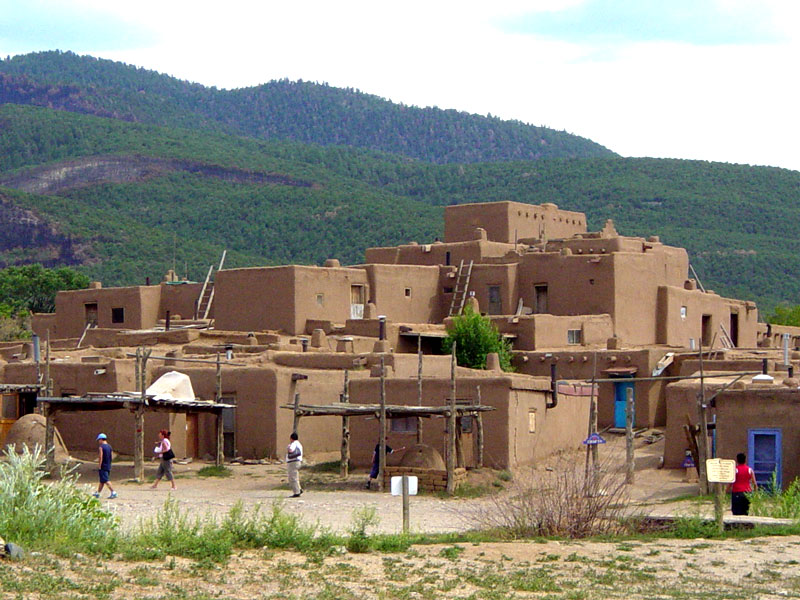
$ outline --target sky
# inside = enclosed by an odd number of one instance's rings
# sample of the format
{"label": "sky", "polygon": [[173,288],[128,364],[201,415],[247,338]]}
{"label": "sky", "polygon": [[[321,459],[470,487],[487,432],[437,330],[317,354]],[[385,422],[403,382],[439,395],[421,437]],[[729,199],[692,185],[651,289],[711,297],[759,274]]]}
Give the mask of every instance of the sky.
{"label": "sky", "polygon": [[449,108],[544,126],[587,137],[622,155],[679,158],[774,166],[800,171],[800,2],[793,0],[438,0],[306,2],[171,0],[0,0],[0,56],[56,49],[117,60],[217,88],[247,87],[283,78],[354,88],[408,105]]}

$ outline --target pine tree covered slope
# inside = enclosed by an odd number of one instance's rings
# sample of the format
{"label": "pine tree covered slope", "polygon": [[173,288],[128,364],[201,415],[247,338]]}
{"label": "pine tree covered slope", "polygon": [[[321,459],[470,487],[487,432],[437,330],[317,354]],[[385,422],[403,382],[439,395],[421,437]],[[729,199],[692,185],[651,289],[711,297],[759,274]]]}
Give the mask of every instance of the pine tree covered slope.
{"label": "pine tree covered slope", "polygon": [[[345,147],[326,147],[290,142],[274,142],[133,123],[42,108],[8,105],[0,106],[0,185],[40,191],[27,193],[5,187],[0,190],[0,217],[28,211],[49,224],[37,231],[53,231],[48,247],[54,265],[62,254],[108,284],[138,283],[146,276],[156,279],[172,266],[198,279],[225,247],[229,249],[229,266],[292,263],[318,264],[334,256],[346,263],[362,262],[364,247],[434,239],[443,230],[442,207],[452,203],[510,200],[533,203],[554,202],[562,208],[587,212],[590,228],[599,229],[606,218],[613,218],[620,232],[627,235],[660,235],[663,242],[686,247],[706,286],[726,295],[756,300],[767,310],[778,301],[800,302],[800,212],[800,173],[780,169],[676,160],[601,158],[448,165],[435,165],[394,155]],[[45,243],[38,245],[0,245],[0,261],[10,265],[41,258]],[[24,188],[37,178],[58,183],[56,187]],[[82,169],[98,167],[89,178]],[[114,167],[104,172],[97,164]]]}
{"label": "pine tree covered slope", "polygon": [[550,158],[614,156],[611,151],[588,139],[542,127],[450,110],[405,106],[351,89],[342,89],[307,82],[275,81],[259,86],[228,91],[203,86],[121,63],[57,51],[23,55],[0,61],[0,102],[35,105],[162,126],[194,128],[272,140],[292,140],[323,145],[345,145],[400,154],[435,163],[463,163]]}

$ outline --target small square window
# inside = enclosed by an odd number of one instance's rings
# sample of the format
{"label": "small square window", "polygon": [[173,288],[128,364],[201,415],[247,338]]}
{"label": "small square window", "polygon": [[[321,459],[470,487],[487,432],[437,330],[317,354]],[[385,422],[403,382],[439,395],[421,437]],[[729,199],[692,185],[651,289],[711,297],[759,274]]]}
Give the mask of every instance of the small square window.
{"label": "small square window", "polygon": [[111,308],[111,322],[116,324],[117,323],[124,323],[124,308],[120,307],[116,308]]}
{"label": "small square window", "polygon": [[582,333],[581,329],[571,329],[567,331],[567,343],[571,345],[577,345],[582,343]]}
{"label": "small square window", "polygon": [[398,417],[390,419],[390,431],[394,433],[417,433],[417,417]]}
{"label": "small square window", "polygon": [[323,293],[320,293],[316,294],[316,301],[317,305],[322,306],[324,306],[324,295]]}
{"label": "small square window", "polygon": [[405,297],[411,297],[411,288],[407,287],[404,289],[404,293]]}

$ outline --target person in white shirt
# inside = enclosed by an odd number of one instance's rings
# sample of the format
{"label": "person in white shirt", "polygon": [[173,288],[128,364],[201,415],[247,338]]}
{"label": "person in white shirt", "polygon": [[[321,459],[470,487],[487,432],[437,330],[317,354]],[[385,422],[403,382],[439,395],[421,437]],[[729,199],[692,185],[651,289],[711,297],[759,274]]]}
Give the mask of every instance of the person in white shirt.
{"label": "person in white shirt", "polygon": [[302,445],[299,441],[297,432],[292,432],[290,436],[291,441],[287,448],[286,460],[288,480],[293,492],[291,498],[299,497],[303,491],[300,485],[299,478],[299,470],[302,463],[303,453],[303,449]]}

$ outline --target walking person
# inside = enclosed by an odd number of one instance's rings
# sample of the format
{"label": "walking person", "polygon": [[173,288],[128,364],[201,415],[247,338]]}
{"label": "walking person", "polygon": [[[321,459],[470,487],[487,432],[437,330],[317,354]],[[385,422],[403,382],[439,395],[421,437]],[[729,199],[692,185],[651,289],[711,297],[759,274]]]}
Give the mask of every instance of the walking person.
{"label": "walking person", "polygon": [[303,492],[299,480],[299,470],[301,466],[303,457],[303,449],[302,445],[299,441],[299,437],[296,432],[292,432],[290,436],[290,443],[287,448],[286,460],[288,480],[293,492],[291,498],[299,497]]}
{"label": "walking person", "polygon": [[95,498],[99,498],[104,486],[107,486],[110,492],[109,499],[117,498],[117,494],[113,489],[110,483],[110,474],[112,459],[112,446],[108,443],[106,434],[100,432],[96,439],[98,443],[98,466],[99,482],[97,490],[93,495]]}
{"label": "walking person", "polygon": [[746,463],[746,457],[744,453],[739,453],[736,457],[737,463],[735,481],[730,485],[731,495],[731,511],[733,515],[748,515],[750,502],[747,493],[757,490],[757,484],[754,472]]}
{"label": "walking person", "polygon": [[173,466],[172,462],[175,457],[174,451],[171,449],[170,432],[165,429],[159,430],[159,441],[154,449],[154,453],[160,457],[160,462],[156,478],[151,488],[156,489],[163,476],[171,483],[171,489],[176,491],[176,487],[172,470]]}

